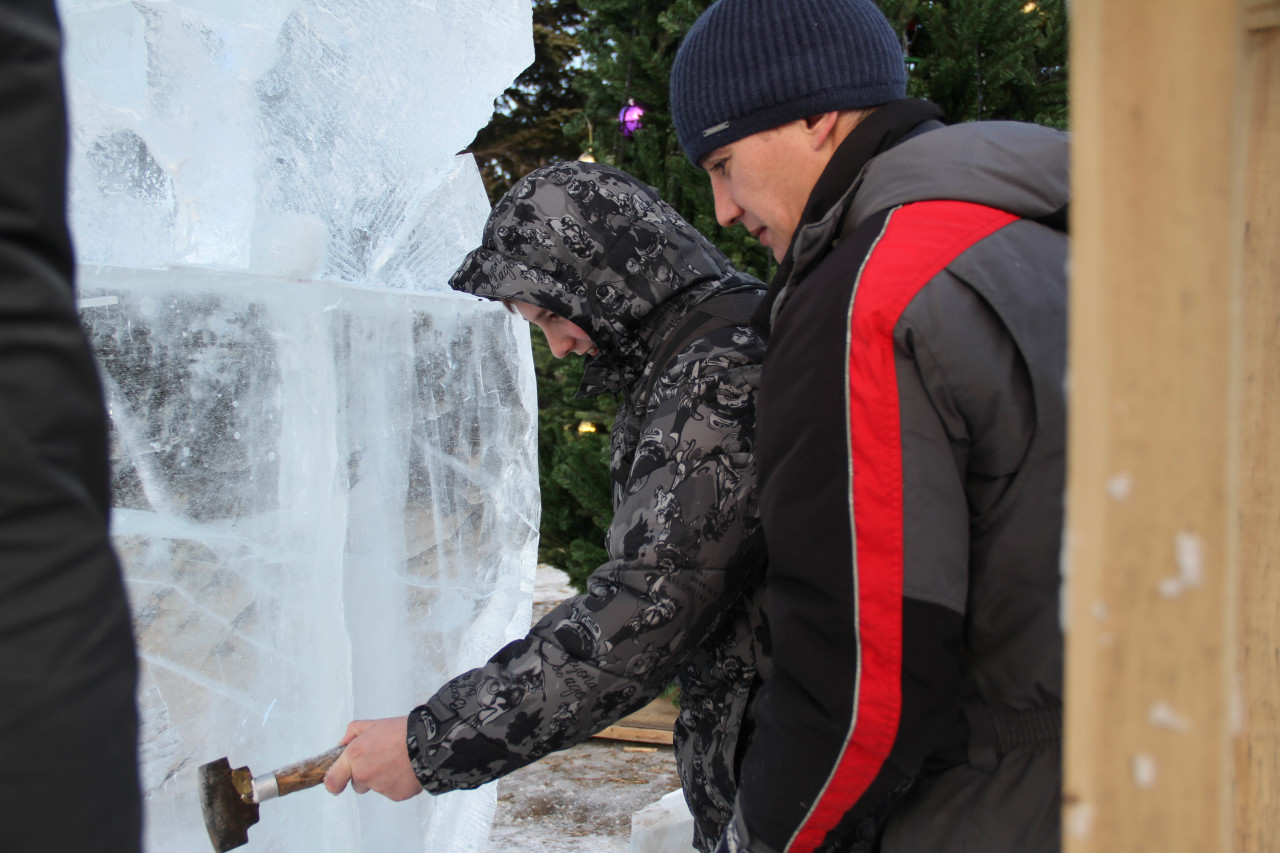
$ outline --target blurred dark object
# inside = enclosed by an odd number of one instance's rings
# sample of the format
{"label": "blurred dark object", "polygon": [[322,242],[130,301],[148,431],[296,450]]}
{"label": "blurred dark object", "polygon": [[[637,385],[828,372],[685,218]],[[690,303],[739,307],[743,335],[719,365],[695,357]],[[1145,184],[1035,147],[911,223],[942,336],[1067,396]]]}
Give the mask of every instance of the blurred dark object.
{"label": "blurred dark object", "polygon": [[120,569],[108,536],[109,500],[105,414],[99,377],[75,310],[72,251],[66,224],[67,123],[60,64],[60,31],[53,0],[6,0],[0,7],[0,770],[0,824],[5,827],[0,845],[6,853],[125,852],[140,850],[141,812],[137,760],[136,655]]}

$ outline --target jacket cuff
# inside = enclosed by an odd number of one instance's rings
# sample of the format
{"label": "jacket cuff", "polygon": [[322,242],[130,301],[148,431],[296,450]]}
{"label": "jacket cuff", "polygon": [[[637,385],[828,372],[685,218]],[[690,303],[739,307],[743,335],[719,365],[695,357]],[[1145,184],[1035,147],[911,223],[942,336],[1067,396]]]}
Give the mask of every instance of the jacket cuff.
{"label": "jacket cuff", "polygon": [[435,777],[434,770],[425,760],[430,746],[436,741],[437,729],[434,720],[425,706],[420,706],[408,714],[406,738],[406,744],[411,766],[419,782],[427,792],[434,794],[446,792],[450,788],[439,784]]}

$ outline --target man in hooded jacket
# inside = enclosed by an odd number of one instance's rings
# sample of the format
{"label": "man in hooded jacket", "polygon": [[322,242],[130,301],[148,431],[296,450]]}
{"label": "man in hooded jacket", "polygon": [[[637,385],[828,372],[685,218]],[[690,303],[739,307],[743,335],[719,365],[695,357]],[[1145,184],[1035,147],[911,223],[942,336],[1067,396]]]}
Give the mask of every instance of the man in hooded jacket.
{"label": "man in hooded jacket", "polygon": [[556,357],[573,353],[587,357],[580,395],[614,392],[621,397],[612,435],[611,479],[614,514],[606,542],[609,559],[590,576],[586,593],[564,601],[521,638],[500,650],[487,664],[453,679],[405,718],[352,723],[343,742],[349,746],[325,779],[328,790],[376,790],[394,799],[479,786],[557,750],[576,744],[654,699],[674,679],[682,688],[675,732],[678,768],[696,825],[696,845],[713,848],[733,810],[737,759],[750,732],[753,699],[768,666],[768,633],[758,604],[763,562],[754,473],[754,399],[764,349],[748,321],[763,294],[763,285],[741,272],[646,185],[609,167],[577,162],[542,168],[521,179],[495,207],[484,229],[483,244],[469,255],[450,281],[454,289],[505,302],[544,331]]}
{"label": "man in hooded jacket", "polygon": [[773,641],[772,677],[757,702],[755,735],[743,761],[735,813],[720,849],[756,853],[826,851],[1041,853],[1059,849],[1063,640],[1058,607],[1065,448],[1067,136],[1054,130],[1006,121],[943,126],[936,106],[905,97],[906,72],[898,36],[871,0],[718,0],[690,29],[672,66],[672,116],[687,157],[708,171],[721,225],[742,223],[781,263],[756,322],[770,342],[758,401],[761,516],[768,546],[767,609]]}

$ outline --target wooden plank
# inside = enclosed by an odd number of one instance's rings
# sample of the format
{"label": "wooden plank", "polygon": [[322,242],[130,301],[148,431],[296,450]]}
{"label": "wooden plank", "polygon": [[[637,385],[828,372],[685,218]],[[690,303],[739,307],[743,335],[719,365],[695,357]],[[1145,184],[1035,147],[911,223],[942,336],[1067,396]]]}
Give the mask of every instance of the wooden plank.
{"label": "wooden plank", "polygon": [[[1229,517],[1238,519],[1238,557],[1241,567],[1239,664],[1242,716],[1235,754],[1236,833],[1234,850],[1244,853],[1271,853],[1280,849],[1280,666],[1276,626],[1280,626],[1280,28],[1250,31],[1246,45],[1248,146],[1246,179],[1246,215],[1243,266],[1244,291],[1238,315],[1238,445],[1240,456],[1234,506]],[[1280,24],[1280,3],[1272,3]]]}
{"label": "wooden plank", "polygon": [[671,745],[673,741],[673,727],[679,711],[669,699],[659,698],[597,734],[594,737],[645,743],[651,743]]}
{"label": "wooden plank", "polygon": [[625,718],[620,723],[638,727],[661,729],[671,731],[678,716],[678,710],[671,701],[659,698]]}
{"label": "wooden plank", "polygon": [[593,736],[597,738],[626,741],[637,743],[648,743],[666,745],[673,745],[673,732],[649,728],[634,727],[618,724],[609,727]]}
{"label": "wooden plank", "polygon": [[1236,437],[1231,427],[1234,328],[1241,285],[1242,124],[1237,120],[1242,83],[1243,5],[1172,0],[1078,0],[1072,6],[1073,213],[1068,518],[1064,565],[1067,573],[1068,630],[1064,837],[1067,852],[1151,850],[1173,853],[1229,850],[1232,837],[1233,736],[1232,717],[1238,566],[1229,559],[1235,531],[1228,518]]}

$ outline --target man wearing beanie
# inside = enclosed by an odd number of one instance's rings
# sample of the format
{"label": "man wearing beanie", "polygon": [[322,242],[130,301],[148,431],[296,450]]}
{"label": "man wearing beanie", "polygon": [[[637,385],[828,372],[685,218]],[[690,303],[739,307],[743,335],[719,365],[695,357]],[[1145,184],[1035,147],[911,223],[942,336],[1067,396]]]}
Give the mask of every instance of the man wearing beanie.
{"label": "man wearing beanie", "polygon": [[754,709],[755,729],[740,747],[736,811],[717,849],[756,853],[825,851],[1036,853],[1060,849],[1062,634],[1059,619],[1059,563],[1064,492],[1068,142],[1065,134],[1028,124],[995,121],[945,127],[934,105],[904,98],[906,77],[900,40],[871,0],[718,0],[693,26],[679,50],[671,76],[672,115],[686,156],[708,171],[721,225],[741,223],[781,261],[755,323],[769,340],[758,406],[760,506],[769,552],[767,605],[775,668]]}

